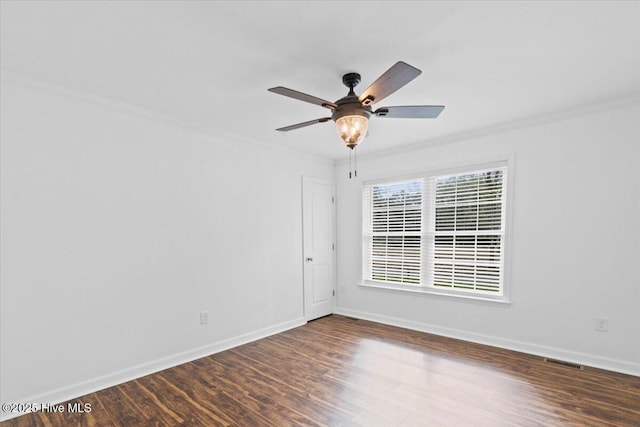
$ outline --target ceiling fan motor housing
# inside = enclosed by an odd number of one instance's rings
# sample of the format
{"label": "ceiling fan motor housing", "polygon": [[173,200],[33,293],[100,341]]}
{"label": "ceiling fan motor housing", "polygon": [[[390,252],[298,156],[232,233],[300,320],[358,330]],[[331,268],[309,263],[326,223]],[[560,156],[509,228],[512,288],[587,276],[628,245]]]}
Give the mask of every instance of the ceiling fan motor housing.
{"label": "ceiling fan motor housing", "polygon": [[335,103],[337,107],[333,112],[332,116],[332,120],[335,121],[343,117],[356,115],[365,117],[369,119],[372,113],[371,108],[367,106],[363,106],[358,97],[359,96],[353,95],[348,95],[342,98]]}
{"label": "ceiling fan motor housing", "polygon": [[334,122],[343,117],[348,116],[362,116],[369,119],[372,113],[371,108],[363,105],[358,96],[354,93],[353,88],[359,84],[361,80],[361,75],[358,73],[347,73],[342,78],[343,82],[349,89],[348,95],[335,102],[336,107],[332,115],[332,119]]}

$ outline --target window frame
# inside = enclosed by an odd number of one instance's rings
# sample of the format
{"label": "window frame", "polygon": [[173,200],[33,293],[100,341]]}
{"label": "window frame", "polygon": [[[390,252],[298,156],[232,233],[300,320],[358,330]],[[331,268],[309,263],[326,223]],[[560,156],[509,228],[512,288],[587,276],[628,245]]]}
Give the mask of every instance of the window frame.
{"label": "window frame", "polygon": [[[473,300],[493,303],[510,304],[510,298],[511,232],[513,196],[513,187],[515,172],[515,155],[504,156],[482,162],[462,163],[439,169],[435,169],[398,176],[364,181],[362,189],[363,201],[361,212],[363,219],[361,240],[362,262],[361,281],[359,285],[366,288],[374,288],[412,294],[431,295],[462,300]],[[502,256],[501,272],[502,278],[500,293],[479,292],[452,288],[436,287],[429,283],[425,283],[430,268],[431,248],[429,243],[430,227],[429,223],[432,219],[429,213],[432,209],[431,203],[436,197],[429,194],[429,181],[438,177],[497,169],[506,168],[506,181],[503,188],[502,240],[501,244]],[[423,179],[422,222],[422,244],[421,249],[423,254],[421,259],[422,281],[421,285],[409,285],[397,283],[384,282],[365,279],[365,273],[367,269],[367,257],[365,239],[365,211],[364,198],[365,190],[368,186],[410,181]]]}

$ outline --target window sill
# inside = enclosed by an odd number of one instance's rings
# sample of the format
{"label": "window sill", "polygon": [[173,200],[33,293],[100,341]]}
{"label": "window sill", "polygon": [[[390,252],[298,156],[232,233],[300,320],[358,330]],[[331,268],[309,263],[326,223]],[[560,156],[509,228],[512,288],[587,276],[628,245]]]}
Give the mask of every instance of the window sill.
{"label": "window sill", "polygon": [[456,291],[420,286],[404,285],[370,281],[364,281],[358,286],[369,288],[381,289],[406,293],[407,293],[442,296],[442,297],[474,301],[495,303],[499,304],[510,305],[511,301],[507,299],[504,295],[485,295],[473,294],[462,291]]}

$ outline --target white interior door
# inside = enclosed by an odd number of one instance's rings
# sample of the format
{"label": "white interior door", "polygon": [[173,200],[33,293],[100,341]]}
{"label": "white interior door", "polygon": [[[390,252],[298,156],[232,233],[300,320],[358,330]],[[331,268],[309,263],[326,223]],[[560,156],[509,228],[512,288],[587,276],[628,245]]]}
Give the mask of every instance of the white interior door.
{"label": "white interior door", "polygon": [[335,247],[334,240],[335,232],[334,185],[330,182],[307,177],[303,177],[303,229],[304,283],[304,314],[307,321],[333,313],[335,305]]}

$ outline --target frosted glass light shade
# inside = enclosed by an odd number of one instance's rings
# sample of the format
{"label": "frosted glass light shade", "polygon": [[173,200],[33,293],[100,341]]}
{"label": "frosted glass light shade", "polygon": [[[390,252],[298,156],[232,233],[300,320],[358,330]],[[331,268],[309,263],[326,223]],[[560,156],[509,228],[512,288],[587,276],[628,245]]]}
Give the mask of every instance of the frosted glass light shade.
{"label": "frosted glass light shade", "polygon": [[339,136],[345,143],[348,147],[352,149],[360,143],[367,133],[368,127],[368,118],[360,115],[352,115],[346,116],[337,119],[336,124],[337,132]]}

